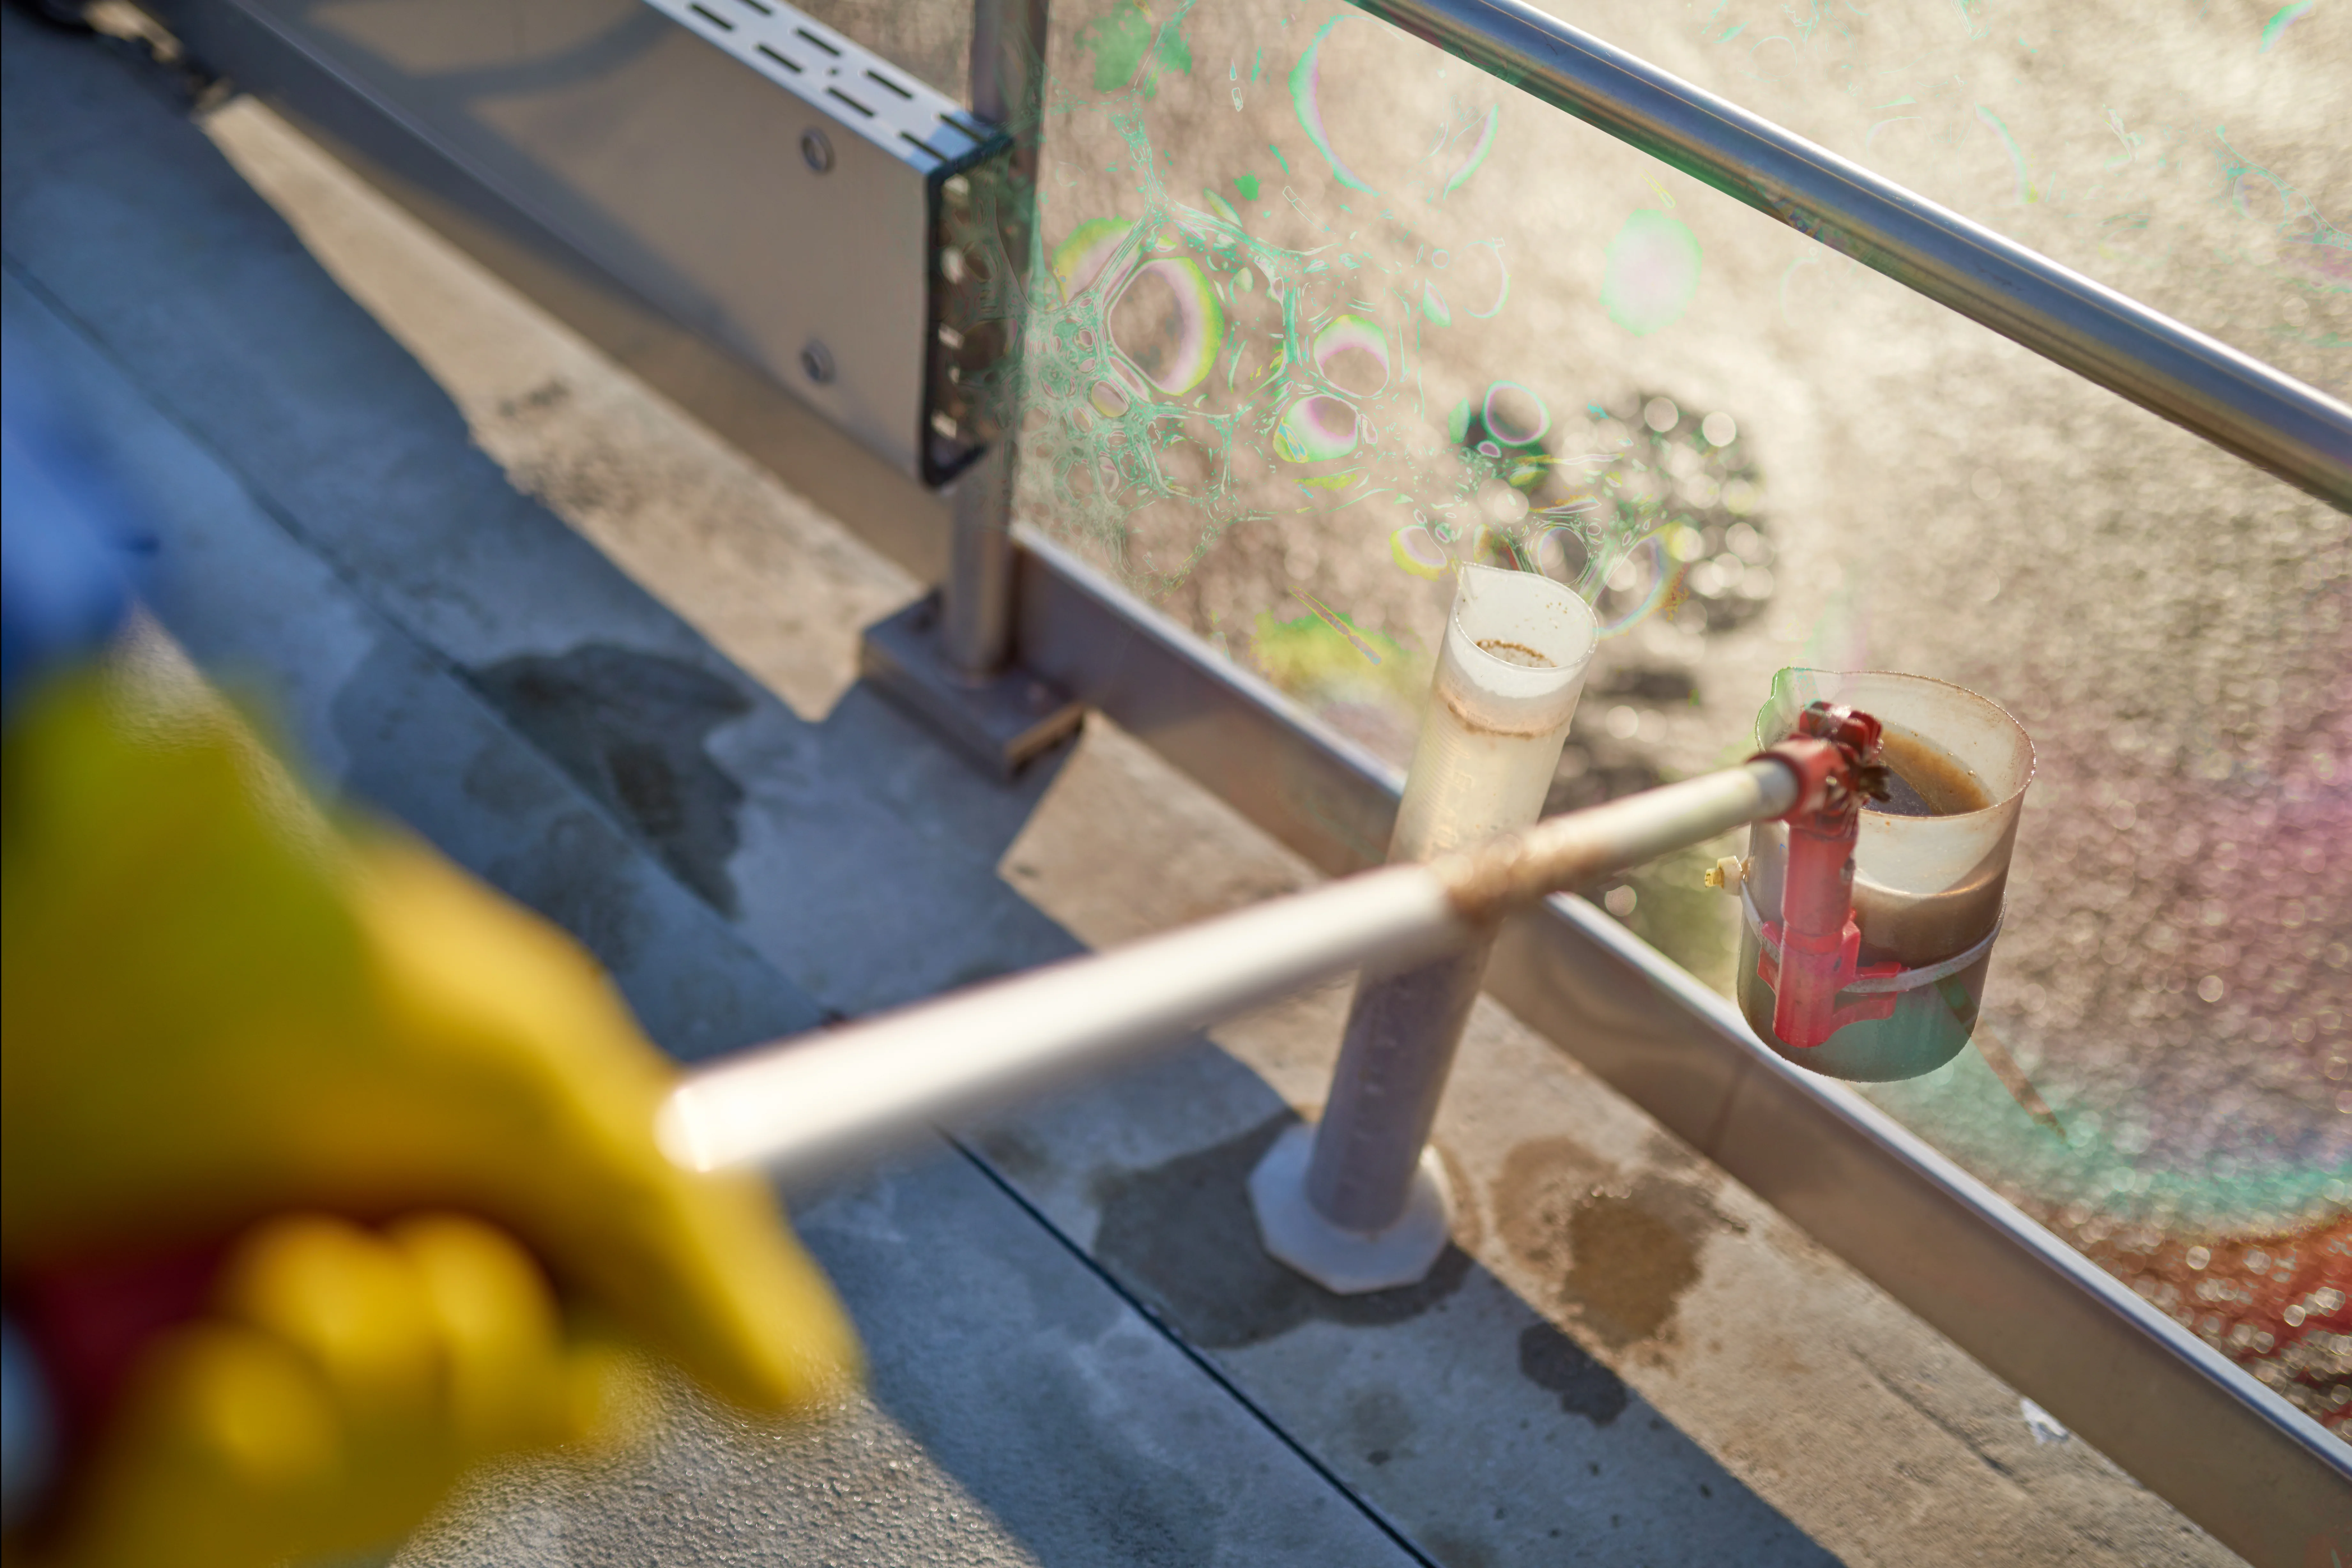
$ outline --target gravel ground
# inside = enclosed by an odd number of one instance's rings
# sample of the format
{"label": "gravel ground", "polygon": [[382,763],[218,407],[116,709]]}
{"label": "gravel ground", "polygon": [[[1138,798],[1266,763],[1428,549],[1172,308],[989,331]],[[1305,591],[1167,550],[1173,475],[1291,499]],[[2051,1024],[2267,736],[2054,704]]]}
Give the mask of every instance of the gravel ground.
{"label": "gravel ground", "polygon": [[[2009,1089],[1979,1054],[1873,1097],[2339,1431],[2352,1405],[2352,541],[2339,514],[1703,186],[1337,5],[1291,10],[1271,0],[1083,1],[1056,8],[1041,221],[1053,272],[1033,327],[1024,493],[1030,516],[1095,550],[1134,586],[1380,751],[1406,754],[1446,591],[1423,572],[1449,558],[1509,559],[1579,580],[1612,625],[1553,795],[1562,805],[1633,789],[1737,755],[1774,669],[1787,664],[1911,669],[1984,691],[2027,724],[2040,752],[1982,1030],[2017,1066]],[[2336,225],[2352,195],[2352,8],[2259,4],[1959,4],[1660,6],[1601,0],[1559,15],[2341,397],[2352,384],[2352,248]],[[1731,909],[1695,887],[1710,848],[1601,891],[1611,910],[1718,986],[1730,982]],[[959,6],[839,0],[819,12],[940,83],[961,80]],[[2021,1074],[2053,1112],[2036,1120],[2011,1095]]]}

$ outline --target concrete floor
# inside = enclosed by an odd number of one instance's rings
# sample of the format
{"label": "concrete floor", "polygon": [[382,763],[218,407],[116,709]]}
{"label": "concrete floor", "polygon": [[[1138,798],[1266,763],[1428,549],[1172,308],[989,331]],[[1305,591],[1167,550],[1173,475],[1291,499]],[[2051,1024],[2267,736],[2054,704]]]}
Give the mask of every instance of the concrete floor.
{"label": "concrete floor", "polygon": [[[512,292],[249,100],[192,125],[171,81],[117,49],[39,30],[5,12],[5,300],[11,328],[43,337],[153,485],[158,617],[215,675],[266,695],[321,780],[406,821],[598,951],[663,1045],[696,1056],[1115,941],[1300,884],[1307,871],[1105,723],[1008,790],[983,782],[853,680],[856,628],[914,588],[856,537]],[[841,1287],[873,1354],[872,1388],[829,1423],[752,1430],[681,1394],[644,1450],[602,1470],[523,1465],[485,1478],[413,1544],[404,1561],[1784,1563],[2204,1563],[2229,1555],[2077,1440],[2043,1441],[2009,1390],[1492,1005],[1481,1004],[1437,1137],[1467,1196],[1454,1251],[1428,1286],[1363,1302],[1335,1301],[1265,1264],[1246,1233],[1238,1184],[1258,1146],[1320,1095],[1342,996],[1325,991],[1241,1022],[1154,1066],[796,1201],[799,1228]],[[614,789],[604,763],[624,744],[660,756],[684,806],[656,820]]]}

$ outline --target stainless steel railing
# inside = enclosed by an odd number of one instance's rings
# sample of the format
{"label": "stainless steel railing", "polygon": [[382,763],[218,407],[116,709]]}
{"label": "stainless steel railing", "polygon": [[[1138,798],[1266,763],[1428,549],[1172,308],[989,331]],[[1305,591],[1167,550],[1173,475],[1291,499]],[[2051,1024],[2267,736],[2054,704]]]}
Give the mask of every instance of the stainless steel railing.
{"label": "stainless steel railing", "polygon": [[2352,511],[2352,407],[1517,0],[1354,0],[1360,8],[1663,161],[2341,509]]}

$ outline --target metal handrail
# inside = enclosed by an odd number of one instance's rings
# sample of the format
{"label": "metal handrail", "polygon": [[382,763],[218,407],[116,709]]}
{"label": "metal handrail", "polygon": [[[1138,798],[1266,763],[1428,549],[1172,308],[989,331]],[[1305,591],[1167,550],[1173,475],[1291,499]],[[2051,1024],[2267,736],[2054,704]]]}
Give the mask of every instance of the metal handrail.
{"label": "metal handrail", "polygon": [[1362,10],[1655,157],[2341,509],[2352,511],[2352,407],[2286,374],[1517,0],[1353,0]]}

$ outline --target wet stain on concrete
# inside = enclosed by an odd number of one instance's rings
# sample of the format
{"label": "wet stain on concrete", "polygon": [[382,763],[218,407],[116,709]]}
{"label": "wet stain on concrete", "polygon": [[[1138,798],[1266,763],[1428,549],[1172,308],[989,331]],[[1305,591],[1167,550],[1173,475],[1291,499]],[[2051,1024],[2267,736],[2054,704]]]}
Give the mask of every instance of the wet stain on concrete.
{"label": "wet stain on concrete", "polygon": [[1534,1140],[1511,1151],[1491,1194],[1500,1230],[1515,1256],[1553,1285],[1558,1303],[1602,1342],[1615,1349],[1671,1337],[1681,1298],[1700,1278],[1699,1253],[1710,1232],[1737,1226],[1717,1213],[1705,1189],[1653,1170],[1620,1178],[1609,1163],[1570,1139]]}
{"label": "wet stain on concrete", "polygon": [[1097,1178],[1093,1190],[1100,1216],[1093,1251],[1097,1260],[1189,1342],[1205,1348],[1235,1348],[1271,1340],[1313,1319],[1370,1327],[1404,1321],[1433,1308],[1461,1287],[1471,1267],[1468,1254],[1450,1246],[1428,1279],[1414,1286],[1358,1297],[1339,1297],[1324,1290],[1267,1257],[1260,1245],[1246,1193],[1247,1177],[1276,1138],[1297,1119],[1286,1111],[1224,1142],[1141,1170],[1110,1172]]}
{"label": "wet stain on concrete", "polygon": [[569,795],[562,779],[546,765],[546,760],[526,746],[493,743],[480,747],[462,776],[461,788],[466,796],[490,813],[510,818],[521,818],[560,805]]}
{"label": "wet stain on concrete", "polygon": [[1609,1163],[1570,1138],[1553,1137],[1525,1141],[1509,1151],[1488,1194],[1500,1235],[1514,1255],[1549,1279],[1565,1269],[1567,1223],[1575,1206],[1606,1181],[1612,1170]]}
{"label": "wet stain on concrete", "polygon": [[981,1152],[1005,1177],[1017,1186],[1034,1184],[1053,1169],[1050,1154],[1035,1137],[1017,1128],[1001,1126],[983,1132],[974,1140]]}
{"label": "wet stain on concrete", "polygon": [[1443,1530],[1418,1531],[1416,1542],[1431,1561],[1446,1568],[1490,1568],[1495,1559],[1486,1545]]}
{"label": "wet stain on concrete", "polygon": [[1377,1388],[1361,1391],[1349,1399],[1347,1413],[1347,1427],[1351,1446],[1370,1464],[1377,1467],[1412,1454],[1409,1442],[1418,1426],[1403,1395],[1394,1389]]}
{"label": "wet stain on concrete", "polygon": [[611,826],[583,807],[560,814],[548,826],[543,835],[483,868],[488,881],[573,935],[609,969],[621,972],[635,965],[641,942],[651,933],[651,917],[631,888],[628,868],[633,851]]}
{"label": "wet stain on concrete", "polygon": [[741,785],[711,760],[705,746],[711,731],[751,710],[750,698],[719,676],[682,661],[604,644],[589,643],[559,656],[520,656],[474,672],[475,685],[509,723],[629,826],[681,882],[723,913],[736,914],[739,897],[726,868],[740,840],[736,816],[745,795]]}
{"label": "wet stain on concrete", "polygon": [[1629,1400],[1628,1389],[1618,1375],[1548,1322],[1537,1322],[1521,1331],[1518,1345],[1519,1371],[1530,1382],[1559,1395],[1563,1411],[1584,1417],[1597,1427],[1609,1426],[1624,1411]]}
{"label": "wet stain on concrete", "polygon": [[1576,1206],[1569,1225],[1570,1264],[1564,1283],[1567,1292],[1583,1307],[1585,1320],[1606,1342],[1619,1345],[1658,1337],[1674,1316],[1685,1291],[1698,1280],[1697,1238],[1655,1201],[1664,1184],[1644,1178],[1627,1191],[1601,1190]]}

